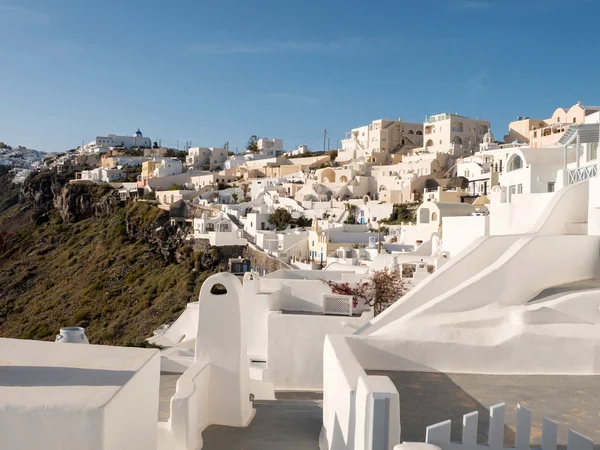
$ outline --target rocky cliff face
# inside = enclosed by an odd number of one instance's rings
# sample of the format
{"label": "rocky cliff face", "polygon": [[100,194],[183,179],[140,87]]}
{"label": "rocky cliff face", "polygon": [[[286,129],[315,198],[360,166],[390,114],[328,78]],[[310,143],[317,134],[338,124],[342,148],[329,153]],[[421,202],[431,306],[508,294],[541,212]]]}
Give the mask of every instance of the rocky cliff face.
{"label": "rocky cliff face", "polygon": [[84,185],[73,185],[67,184],[57,192],[53,192],[53,205],[59,212],[64,222],[68,223],[72,223],[89,218],[104,218],[114,213],[121,203],[117,191],[110,189],[104,189],[96,187]]}
{"label": "rocky cliff face", "polygon": [[149,244],[169,262],[179,262],[183,257],[178,253],[185,241],[185,235],[179,227],[169,223],[169,213],[149,203],[139,202],[127,205],[120,201],[117,191],[107,186],[68,183],[68,178],[53,172],[48,171],[33,174],[25,180],[20,192],[20,204],[33,210],[36,225],[48,220],[52,210],[58,211],[64,223],[74,223],[87,219],[102,219],[118,214],[124,215],[124,223],[128,237],[133,241],[142,241]]}
{"label": "rocky cliff face", "polygon": [[46,213],[51,208],[54,197],[69,180],[65,177],[53,172],[47,171],[45,172],[35,173],[29,176],[22,185],[20,192],[20,203],[26,207],[32,208],[40,214]]}

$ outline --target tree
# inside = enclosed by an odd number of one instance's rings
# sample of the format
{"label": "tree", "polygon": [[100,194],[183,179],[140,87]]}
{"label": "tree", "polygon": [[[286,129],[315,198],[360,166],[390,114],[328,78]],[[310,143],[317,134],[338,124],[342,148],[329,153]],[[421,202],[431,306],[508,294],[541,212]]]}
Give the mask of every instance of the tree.
{"label": "tree", "polygon": [[355,224],[356,222],[355,216],[357,208],[357,206],[353,204],[349,203],[346,203],[346,210],[348,213],[348,217],[345,222],[345,223],[350,224]]}
{"label": "tree", "polygon": [[299,227],[308,227],[312,226],[312,219],[309,219],[303,216],[302,216],[297,219],[296,224]]}
{"label": "tree", "polygon": [[250,192],[250,187],[248,183],[245,183],[241,185],[241,187],[243,194],[243,199],[245,200],[248,196],[249,190]]}
{"label": "tree", "polygon": [[238,199],[238,195],[237,193],[233,193],[231,196],[233,200],[234,203],[237,203]]}
{"label": "tree", "polygon": [[251,153],[256,153],[259,151],[258,146],[258,138],[256,135],[252,135],[249,139],[246,146],[246,150]]}
{"label": "tree", "polygon": [[400,224],[404,222],[416,222],[416,217],[414,208],[411,204],[403,203],[401,204],[394,204],[390,217],[383,222],[390,224]]}
{"label": "tree", "polygon": [[322,279],[321,281],[328,285],[332,289],[332,293],[342,295],[348,295],[353,297],[353,304],[355,308],[361,302],[372,307],[375,317],[382,312],[400,298],[406,293],[406,288],[398,272],[386,268],[382,270],[373,272],[368,279],[362,279],[356,283],[340,282]]}
{"label": "tree", "polygon": [[276,226],[277,230],[282,230],[286,229],[290,222],[292,218],[290,213],[284,208],[278,208],[269,216],[269,223],[270,223]]}

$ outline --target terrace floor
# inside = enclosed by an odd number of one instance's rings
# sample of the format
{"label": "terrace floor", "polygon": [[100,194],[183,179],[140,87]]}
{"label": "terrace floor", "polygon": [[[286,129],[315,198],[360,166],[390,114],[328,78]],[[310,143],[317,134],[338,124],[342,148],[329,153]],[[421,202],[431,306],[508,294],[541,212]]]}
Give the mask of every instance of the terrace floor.
{"label": "terrace floor", "polygon": [[[462,415],[477,410],[479,413],[478,441],[486,444],[489,424],[489,407],[502,402],[506,402],[505,431],[505,446],[514,446],[516,414],[516,406],[518,402],[532,410],[532,446],[540,445],[542,420],[544,415],[558,423],[559,448],[566,448],[568,428],[572,429],[600,444],[600,376],[496,375],[453,374],[442,373],[367,371],[371,375],[382,375],[390,377],[399,391],[401,404],[401,431],[402,441],[424,442],[426,426],[452,419],[452,440],[460,442],[462,433]],[[322,395],[318,393],[288,393],[278,392],[276,401],[254,401],[256,415],[248,428],[210,426],[203,432],[204,450],[231,449],[258,450],[317,450],[322,421]],[[169,400],[174,393],[178,374],[161,374],[159,421],[167,421],[169,416]],[[600,445],[595,445],[596,450],[600,450]]]}
{"label": "terrace floor", "polygon": [[[322,424],[322,395],[318,393],[293,393],[281,392],[276,394],[277,401],[255,401],[253,405],[256,411],[254,418],[247,428],[239,428],[220,426],[209,426],[202,434],[204,443],[203,450],[223,450],[230,449],[259,450],[319,450],[319,436]],[[167,421],[169,417],[170,398],[175,392],[176,384],[179,374],[161,374],[159,414],[159,421]]]}
{"label": "terrace floor", "polygon": [[534,446],[541,444],[542,419],[543,415],[557,422],[559,427],[558,436],[559,445],[566,445],[569,427],[600,444],[600,376],[520,375],[488,375],[406,372],[369,371],[369,375],[384,375],[391,378],[398,390],[400,396],[401,428],[402,441],[424,442],[426,426],[452,419],[451,440],[460,442],[462,433],[462,415],[477,410],[479,414],[478,442],[487,443],[489,420],[489,407],[505,401],[505,447],[514,445],[517,402],[532,410],[532,426],[531,441]]}

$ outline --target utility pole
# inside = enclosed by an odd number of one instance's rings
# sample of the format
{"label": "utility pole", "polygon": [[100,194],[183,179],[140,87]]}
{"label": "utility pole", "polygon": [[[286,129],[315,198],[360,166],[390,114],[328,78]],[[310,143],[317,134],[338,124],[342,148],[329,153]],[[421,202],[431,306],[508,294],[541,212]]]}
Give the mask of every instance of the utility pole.
{"label": "utility pole", "polygon": [[323,152],[325,152],[326,146],[327,135],[327,131],[328,130],[324,129],[324,133],[323,148]]}
{"label": "utility pole", "polygon": [[380,238],[381,228],[380,222],[378,222],[378,254],[382,253],[381,252],[381,242]]}
{"label": "utility pole", "polygon": [[329,152],[330,148],[330,137],[328,137],[327,145],[327,149]]}

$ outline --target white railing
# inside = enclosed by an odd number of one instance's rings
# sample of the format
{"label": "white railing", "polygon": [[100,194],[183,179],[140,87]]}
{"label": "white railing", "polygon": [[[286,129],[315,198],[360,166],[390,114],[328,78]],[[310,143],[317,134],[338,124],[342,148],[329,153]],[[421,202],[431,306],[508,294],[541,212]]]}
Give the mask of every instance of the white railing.
{"label": "white railing", "polygon": [[[426,428],[426,442],[437,446],[442,450],[503,450],[507,449],[518,450],[530,450],[531,421],[532,415],[531,411],[519,404],[517,408],[517,416],[515,436],[515,446],[504,447],[505,404],[501,403],[491,407],[490,412],[488,440],[487,444],[477,444],[478,426],[478,411],[463,415],[462,442],[451,442],[450,438],[451,430],[451,419]],[[557,423],[544,416],[542,429],[541,450],[557,450]],[[569,429],[567,450],[593,450],[594,444],[591,440]]]}
{"label": "white railing", "polygon": [[568,183],[569,185],[581,182],[597,176],[597,164],[592,164],[594,165],[590,165],[570,170],[568,170]]}

